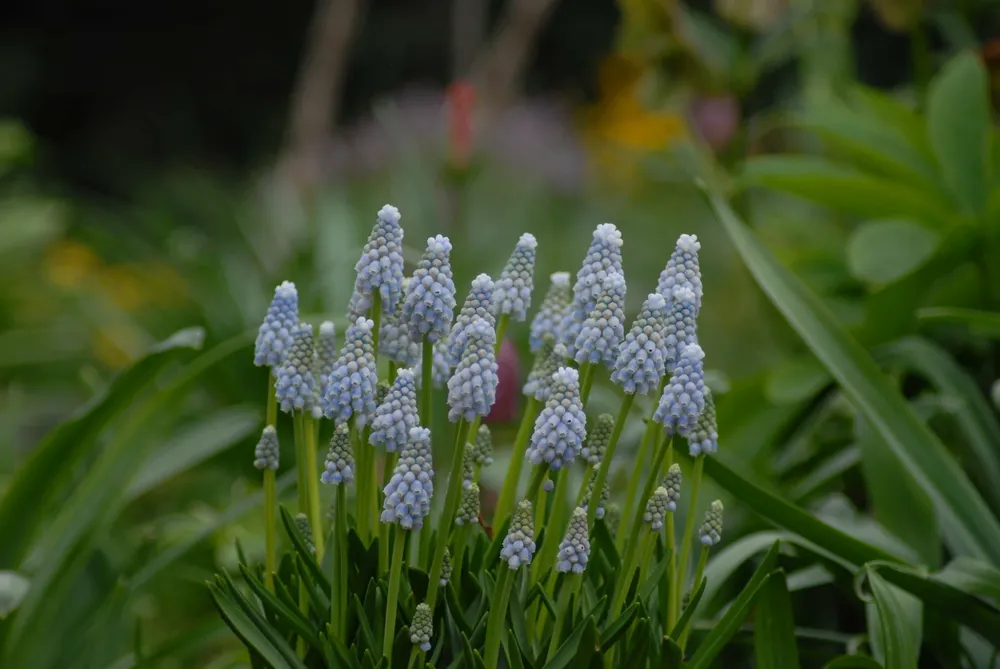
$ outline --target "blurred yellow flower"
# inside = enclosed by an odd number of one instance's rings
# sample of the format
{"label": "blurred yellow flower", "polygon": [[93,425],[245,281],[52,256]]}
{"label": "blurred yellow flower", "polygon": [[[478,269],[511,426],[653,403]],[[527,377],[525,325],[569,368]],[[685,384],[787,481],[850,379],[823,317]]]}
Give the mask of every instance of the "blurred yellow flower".
{"label": "blurred yellow flower", "polygon": [[87,246],[72,240],[63,239],[57,241],[50,246],[45,255],[44,262],[44,267],[50,281],[57,286],[64,288],[78,288],[80,284],[90,277],[97,268],[101,266],[101,261]]}
{"label": "blurred yellow flower", "polygon": [[133,329],[125,325],[108,325],[94,332],[92,343],[93,354],[98,361],[110,369],[121,369],[130,363],[134,358],[135,352],[141,349],[143,345],[141,339]]}

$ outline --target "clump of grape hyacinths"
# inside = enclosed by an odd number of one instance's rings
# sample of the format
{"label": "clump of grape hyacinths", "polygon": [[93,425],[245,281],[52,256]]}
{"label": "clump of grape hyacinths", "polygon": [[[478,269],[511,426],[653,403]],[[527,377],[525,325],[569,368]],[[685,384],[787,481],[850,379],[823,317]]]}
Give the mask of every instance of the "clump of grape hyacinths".
{"label": "clump of grape hyacinths", "polygon": [[[315,357],[314,374],[320,393],[320,398],[324,396],[330,380],[330,376],[338,358],[336,343],[335,325],[330,321],[325,321],[320,324],[315,347]],[[322,406],[322,399],[319,404]]]}
{"label": "clump of grape hyacinths", "polygon": [[698,255],[701,245],[696,235],[682,234],[678,239],[674,250],[659,278],[657,291],[667,299],[671,299],[676,287],[688,287],[694,295],[695,309],[695,315],[700,311],[703,293],[702,283]]}
{"label": "clump of grape hyacinths", "polygon": [[593,468],[598,468],[603,459],[614,427],[615,419],[611,414],[605,413],[598,416],[593,426],[590,430],[582,448],[581,454]]}
{"label": "clump of grape hyacinths", "polygon": [[472,281],[468,295],[451,329],[447,349],[447,359],[450,367],[456,366],[460,360],[465,349],[468,335],[467,330],[474,318],[480,318],[486,321],[491,327],[495,327],[495,319],[491,309],[491,302],[494,292],[494,282],[487,274],[480,274]]}
{"label": "clump of grape hyacinths", "polygon": [[529,233],[523,233],[496,283],[493,307],[494,312],[497,316],[508,315],[516,322],[521,322],[527,319],[527,310],[531,303],[537,244],[535,237]]}
{"label": "clump of grape hyacinths", "polygon": [[557,559],[556,568],[557,572],[580,574],[584,572],[588,564],[590,551],[586,509],[578,506],[573,512],[564,538],[560,544]]}
{"label": "clump of grape hyacinths", "polygon": [[411,632],[410,640],[412,644],[418,646],[421,650],[426,652],[431,650],[431,645],[430,640],[433,634],[433,612],[427,603],[420,603],[415,610],[410,628]]}
{"label": "clump of grape hyacinths", "polygon": [[705,404],[705,390],[703,365],[704,351],[696,343],[686,347],[682,353],[678,365],[660,398],[658,406],[653,415],[653,420],[662,424],[668,434],[678,433],[686,436],[696,425]]}
{"label": "clump of grape hyacinths", "polygon": [[561,341],[570,349],[570,353],[575,355],[574,346],[584,321],[591,313],[595,307],[606,277],[611,274],[623,274],[621,248],[623,243],[620,231],[612,223],[606,223],[597,226],[593,234],[593,238],[577,276],[573,289],[572,306],[564,318],[560,331]]}
{"label": "clump of grape hyacinths", "polygon": [[377,379],[372,333],[374,325],[372,320],[360,318],[347,330],[341,354],[333,369],[324,399],[324,414],[338,424],[346,422],[353,417],[356,425],[360,427],[365,426],[376,409],[375,394]]}
{"label": "clump of grape hyacinths", "polygon": [[439,585],[443,587],[446,586],[450,579],[453,571],[453,566],[450,551],[447,547],[445,549],[442,566],[441,575],[439,579]]}
{"label": "clump of grape hyacinths", "polygon": [[579,372],[575,369],[563,366],[552,376],[552,391],[543,409],[536,420],[526,456],[529,462],[535,465],[546,464],[553,470],[561,469],[564,464],[572,462],[581,448],[586,435],[586,418],[580,397]]}
{"label": "clump of grape hyacinths", "polygon": [[647,502],[643,518],[646,523],[649,524],[651,529],[657,531],[663,528],[667,513],[674,511],[671,505],[676,506],[670,499],[670,495],[666,487],[659,485],[655,490]]}
{"label": "clump of grape hyacinths", "polygon": [[259,470],[268,469],[275,472],[279,466],[280,452],[276,429],[273,425],[268,425],[263,429],[261,437],[255,448],[255,455],[254,466]]}
{"label": "clump of grape hyacinths", "polygon": [[254,364],[260,366],[277,367],[282,363],[292,346],[294,333],[298,323],[298,294],[294,283],[286,281],[275,288],[274,296],[267,310],[264,320],[259,328],[255,343]]}
{"label": "clump of grape hyacinths", "polygon": [[490,428],[486,425],[480,425],[473,443],[473,453],[476,465],[483,467],[487,467],[493,464],[493,442]]}
{"label": "clump of grape hyacinths", "polygon": [[431,499],[433,492],[433,469],[430,446],[430,429],[415,426],[410,431],[409,440],[404,448],[391,478],[384,488],[385,498],[381,521],[385,523],[396,523],[405,530],[419,529],[430,510]]}
{"label": "clump of grape hyacinths", "polygon": [[713,395],[707,386],[704,390],[704,407],[694,429],[688,434],[687,439],[689,446],[689,452],[692,457],[703,453],[710,454],[716,453],[718,446],[717,420]]}
{"label": "clump of grape hyacinths", "polygon": [[285,360],[278,369],[275,375],[275,397],[282,411],[289,413],[296,411],[310,413],[315,417],[320,417],[319,392],[312,372],[314,357],[313,327],[305,323],[300,323],[294,333],[291,347]]}
{"label": "clump of grape hyacinths", "polygon": [[369,440],[370,444],[384,446],[387,452],[397,452],[403,449],[409,438],[410,429],[418,425],[418,414],[415,378],[412,371],[408,369],[400,369],[384,400],[376,409],[372,424],[372,430]]}
{"label": "clump of grape hyacinths", "polygon": [[536,549],[534,538],[534,532],[531,501],[522,500],[518,505],[512,517],[508,532],[502,543],[500,557],[511,570],[516,570],[523,565],[530,564]]}
{"label": "clump of grape hyacinths", "polygon": [[316,550],[312,534],[310,522],[307,516],[302,513],[297,513],[294,519],[297,530],[301,537],[304,544],[309,552],[314,554]]}
{"label": "clump of grape hyacinths", "polygon": [[324,470],[321,476],[321,481],[326,484],[337,485],[353,482],[354,476],[355,462],[351,448],[349,428],[346,423],[336,425],[330,442],[324,465]]}
{"label": "clump of grape hyacinths", "polygon": [[723,503],[719,500],[714,500],[705,514],[703,523],[699,529],[699,539],[702,545],[706,547],[711,547],[717,545],[721,540],[721,535],[723,527]]}
{"label": "clump of grape hyacinths", "polygon": [[466,348],[462,358],[448,382],[449,421],[456,422],[460,419],[472,422],[477,416],[486,416],[496,400],[496,390],[498,383],[498,367],[495,356],[495,331],[485,320],[476,318],[467,328],[468,338]]}
{"label": "clump of grape hyacinths", "polygon": [[623,388],[624,392],[630,394],[647,394],[656,389],[665,372],[665,348],[663,338],[663,332],[667,310],[666,300],[659,293],[652,293],[647,298],[640,313],[619,349],[612,374],[610,379]]}
{"label": "clump of grape hyacinths", "polygon": [[603,280],[600,294],[593,309],[581,326],[572,350],[576,361],[581,364],[586,363],[596,364],[602,363],[609,367],[614,364],[624,336],[626,281],[622,274],[613,273],[606,276]]}
{"label": "clump of grape hyacinths", "polygon": [[480,488],[475,482],[463,489],[461,500],[454,523],[460,526],[468,524],[478,523],[480,508]]}
{"label": "clump of grape hyacinths", "polygon": [[697,343],[695,296],[694,292],[687,286],[676,286],[673,293],[673,300],[668,300],[668,310],[663,328],[664,355],[665,359],[666,371],[670,372],[676,365],[683,350],[687,345]]}
{"label": "clump of grape hyacinths", "polygon": [[552,335],[546,335],[539,351],[535,357],[534,362],[523,389],[523,393],[527,396],[542,402],[548,399],[551,392],[552,375],[561,367],[565,366],[568,356],[568,352],[562,344],[556,342]]}
{"label": "clump of grape hyacinths", "polygon": [[669,468],[666,476],[663,485],[667,492],[667,499],[668,497],[667,507],[669,511],[675,511],[680,498],[682,481],[682,472],[678,463],[673,463]]}
{"label": "clump of grape hyacinths", "polygon": [[569,311],[571,297],[570,290],[570,274],[566,272],[556,272],[550,275],[550,286],[543,300],[538,312],[531,323],[529,340],[530,350],[534,353],[541,349],[545,336],[550,336],[558,340],[563,322]]}
{"label": "clump of grape hyacinths", "polygon": [[453,315],[456,304],[452,270],[450,263],[451,241],[446,237],[438,235],[427,240],[427,248],[413,275],[402,305],[402,321],[408,325],[410,338],[415,341],[424,340],[435,342],[449,334]]}
{"label": "clump of grape hyacinths", "polygon": [[357,297],[352,300],[351,312],[357,314],[366,312],[372,307],[372,298],[375,291],[380,292],[384,311],[393,311],[402,290],[403,270],[403,261],[402,252],[404,232],[400,224],[400,214],[397,208],[387,204],[378,212],[376,222],[363,249],[355,268],[356,274],[355,293]]}

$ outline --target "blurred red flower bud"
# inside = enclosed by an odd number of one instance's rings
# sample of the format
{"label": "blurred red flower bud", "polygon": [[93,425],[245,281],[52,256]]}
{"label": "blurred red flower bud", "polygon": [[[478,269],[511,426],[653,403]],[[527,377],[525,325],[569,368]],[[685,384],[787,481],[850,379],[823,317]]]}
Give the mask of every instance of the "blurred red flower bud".
{"label": "blurred red flower bud", "polygon": [[506,338],[502,343],[497,360],[499,381],[496,396],[496,401],[484,422],[493,423],[510,422],[517,417],[520,383],[520,366],[517,352],[515,346]]}

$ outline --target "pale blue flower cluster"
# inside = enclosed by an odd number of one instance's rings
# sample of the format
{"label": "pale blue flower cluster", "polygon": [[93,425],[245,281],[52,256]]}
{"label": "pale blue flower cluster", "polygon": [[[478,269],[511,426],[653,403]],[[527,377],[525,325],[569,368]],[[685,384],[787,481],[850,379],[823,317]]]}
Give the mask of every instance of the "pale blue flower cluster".
{"label": "pale blue flower cluster", "polygon": [[598,225],[594,232],[592,241],[577,276],[573,289],[573,301],[560,329],[560,339],[573,353],[576,340],[584,321],[594,309],[603,286],[604,280],[610,274],[623,274],[621,250],[623,242],[621,233],[612,223]]}
{"label": "pale blue flower cluster", "polygon": [[720,500],[716,500],[711,503],[710,507],[706,512],[703,523],[699,529],[699,539],[703,546],[710,547],[717,545],[721,540],[721,535],[723,527],[723,505]]}
{"label": "pale blue flower cluster", "polygon": [[696,235],[682,234],[678,239],[674,250],[659,278],[657,291],[669,301],[674,293],[674,288],[682,286],[688,287],[694,294],[695,298],[695,312],[700,311],[703,293],[702,281],[699,264],[698,253],[701,245]]}
{"label": "pale blue flower cluster", "polygon": [[571,297],[570,288],[570,274],[566,272],[556,272],[550,275],[550,285],[540,307],[531,324],[529,341],[530,349],[533,353],[539,350],[542,346],[544,338],[548,335],[558,340],[563,322],[569,311]]}
{"label": "pale blue flower cluster", "polygon": [[315,553],[315,547],[309,518],[304,513],[298,513],[294,518],[294,522],[297,530],[307,550],[311,553]]}
{"label": "pale blue flower cluster", "polygon": [[493,442],[490,428],[486,425],[480,425],[478,429],[476,437],[473,443],[473,454],[475,459],[475,463],[481,467],[487,467],[493,464]]}
{"label": "pale blue flower cluster", "polygon": [[582,324],[574,344],[570,349],[577,363],[604,364],[609,367],[614,365],[618,351],[624,336],[626,282],[623,274],[611,273],[604,277],[600,294],[593,309]]}
{"label": "pale blue flower cluster", "polygon": [[355,460],[351,448],[349,426],[343,423],[335,426],[333,435],[330,442],[324,465],[324,471],[321,476],[321,481],[326,484],[338,485],[344,483],[351,483],[354,479]]}
{"label": "pale blue flower cluster", "polygon": [[513,321],[521,322],[526,320],[528,307],[530,307],[536,258],[537,240],[531,233],[523,233],[496,283],[496,290],[493,305],[495,315],[508,314]]}
{"label": "pale blue flower cluster", "polygon": [[413,373],[410,369],[400,369],[384,401],[377,407],[372,423],[372,431],[369,438],[369,444],[384,446],[387,452],[396,452],[402,450],[409,438],[410,429],[418,425],[417,391]]}
{"label": "pale blue flower cluster", "polygon": [[696,343],[688,346],[682,351],[679,363],[659,400],[659,404],[653,415],[653,420],[662,424],[667,434],[679,433],[686,436],[696,425],[705,403],[704,371],[703,367],[704,351]]}
{"label": "pale blue flower cluster", "polygon": [[718,438],[716,413],[713,395],[707,386],[704,391],[704,407],[694,428],[687,436],[690,456],[696,456],[702,454],[714,454],[718,448]]}
{"label": "pale blue flower cluster", "polygon": [[670,505],[675,505],[670,499],[668,490],[663,486],[659,486],[655,490],[647,502],[643,517],[644,522],[650,525],[650,528],[655,531],[662,529],[668,513],[675,510]]}
{"label": "pale blue flower cluster", "polygon": [[283,362],[292,345],[293,334],[298,324],[298,294],[294,283],[285,281],[275,288],[274,296],[267,310],[264,320],[259,328],[255,343],[254,363],[258,366],[277,367]]}
{"label": "pale blue flower cluster", "polygon": [[373,355],[374,347],[372,332],[374,325],[372,320],[360,318],[346,330],[344,346],[330,376],[330,380],[324,394],[324,414],[339,424],[346,422],[353,417],[357,428],[365,426],[376,409],[375,394],[378,381],[375,360]]}
{"label": "pale blue flower cluster", "polygon": [[656,389],[665,372],[665,344],[663,336],[667,307],[665,299],[659,293],[652,293],[647,298],[640,313],[619,349],[611,380],[623,388],[626,394],[647,394]]}
{"label": "pale blue flower cluster", "polygon": [[489,323],[491,327],[495,327],[495,319],[491,309],[491,303],[494,293],[494,282],[487,274],[480,274],[472,281],[469,292],[448,337],[448,362],[450,366],[455,367],[461,359],[467,340],[467,329],[475,318],[480,318]]}
{"label": "pale blue flower cluster", "polygon": [[458,525],[473,524],[478,523],[480,510],[480,488],[475,482],[463,489],[460,505],[454,522]]}
{"label": "pale blue flower cluster", "polygon": [[463,419],[471,422],[478,416],[486,416],[495,402],[498,382],[498,367],[495,356],[495,331],[486,320],[475,318],[467,328],[467,343],[463,356],[447,384],[448,390],[449,420],[453,422]]}
{"label": "pale blue flower cluster", "polygon": [[319,391],[312,372],[314,360],[314,338],[312,325],[300,322],[294,332],[290,349],[285,360],[278,369],[275,376],[275,396],[283,412],[290,413],[296,411],[310,412],[317,419],[321,414],[319,406]]}
{"label": "pale blue flower cluster", "polygon": [[412,644],[418,646],[421,650],[426,652],[431,650],[431,645],[430,640],[433,634],[433,613],[429,605],[425,603],[420,603],[415,610],[410,627]]}
{"label": "pale blue flower cluster", "polygon": [[682,472],[678,463],[674,463],[669,468],[666,476],[663,485],[667,492],[668,503],[667,507],[669,511],[675,511],[681,494],[682,476]]}
{"label": "pale blue flower cluster", "polygon": [[274,472],[279,466],[280,450],[275,426],[269,425],[263,429],[261,437],[255,448],[255,456],[254,465],[258,470],[269,469]]}
{"label": "pale blue flower cluster", "polygon": [[697,343],[697,333],[695,295],[689,286],[678,286],[673,289],[673,299],[668,301],[668,312],[666,316],[663,331],[664,350],[666,370],[671,371],[676,365],[680,357],[680,353],[687,345]]}
{"label": "pale blue flower cluster", "polygon": [[383,523],[396,523],[406,530],[422,528],[424,517],[428,516],[433,490],[433,469],[430,445],[430,429],[415,426],[410,431],[408,442],[400,455],[399,460],[390,480],[384,489],[384,508],[380,518]]}
{"label": "pale blue flower cluster", "polygon": [[535,356],[533,366],[523,387],[523,394],[539,401],[546,401],[551,393],[552,376],[558,369],[566,364],[568,353],[564,345],[556,342],[552,335],[546,335],[541,348]]}
{"label": "pale blue flower cluster", "polygon": [[500,559],[505,562],[511,570],[517,570],[520,566],[530,564],[536,549],[534,538],[534,532],[531,501],[522,500],[514,511],[507,534],[502,542]]}
{"label": "pale blue flower cluster", "polygon": [[559,546],[556,567],[556,572],[580,574],[584,572],[589,561],[590,547],[587,520],[587,510],[578,506],[573,513],[564,538]]}
{"label": "pale blue flower cluster", "polygon": [[442,566],[439,581],[439,586],[443,587],[447,585],[453,572],[453,564],[451,558],[450,550],[446,547],[444,551]]}
{"label": "pale blue flower cluster", "polygon": [[378,212],[376,222],[363,249],[355,268],[357,274],[354,293],[358,297],[352,298],[351,313],[366,312],[371,308],[373,295],[376,290],[381,294],[383,311],[393,311],[401,293],[403,274],[403,258],[402,253],[404,232],[400,224],[400,214],[397,208],[387,204]]}
{"label": "pale blue flower cluster", "polygon": [[[338,357],[336,344],[335,325],[330,321],[323,321],[320,326],[315,347],[316,354],[314,368],[314,375],[321,393],[328,387],[329,379]],[[322,405],[322,398],[319,403]]]}
{"label": "pale blue flower cluster", "polygon": [[[412,367],[418,363],[420,358],[420,343],[410,338],[408,325],[402,321],[401,299],[395,309],[384,313],[380,325],[379,354],[396,363],[408,367]],[[405,295],[411,281],[410,277],[405,277],[402,284],[402,290]]]}
{"label": "pale blue flower cluster", "polygon": [[429,340],[433,343],[448,335],[456,303],[452,269],[450,263],[451,241],[446,237],[439,235],[428,239],[427,248],[413,275],[402,304],[402,321],[408,325],[410,338],[415,341]]}
{"label": "pale blue flower cluster", "polygon": [[581,454],[593,468],[598,468],[604,457],[614,427],[615,419],[611,414],[605,413],[599,415],[590,430],[581,450]]}
{"label": "pale blue flower cluster", "polygon": [[546,464],[553,470],[561,469],[565,464],[570,464],[579,452],[586,437],[586,418],[580,396],[579,373],[576,369],[561,366],[552,377],[552,391],[536,421],[526,455],[528,461],[534,465]]}

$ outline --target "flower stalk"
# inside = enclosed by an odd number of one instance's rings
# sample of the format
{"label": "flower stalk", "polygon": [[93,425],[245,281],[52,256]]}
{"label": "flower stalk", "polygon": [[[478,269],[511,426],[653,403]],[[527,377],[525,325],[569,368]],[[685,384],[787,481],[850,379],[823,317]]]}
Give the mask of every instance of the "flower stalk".
{"label": "flower stalk", "polygon": [[[634,394],[625,394],[623,398],[607,448],[605,455],[601,462],[593,488],[595,496],[600,494],[607,480],[609,469],[620,437],[635,398]],[[588,505],[588,527],[593,528],[598,506],[596,502]]]}
{"label": "flower stalk", "polygon": [[500,527],[513,510],[526,452],[535,419],[540,408],[540,401],[533,397],[528,397],[524,412],[512,449],[512,456],[495,509],[492,523],[494,527]]}
{"label": "flower stalk", "polygon": [[681,546],[678,570],[676,576],[674,595],[676,611],[680,611],[689,558],[691,550],[699,489],[703,473],[704,461],[704,455],[696,457],[691,479],[690,494],[690,503],[685,521],[685,526]]}
{"label": "flower stalk", "polygon": [[[447,533],[455,518],[457,508],[462,489],[462,464],[464,448],[471,426],[468,421],[461,419],[457,425],[455,445],[452,458],[452,465],[443,509],[439,522],[439,532]],[[440,540],[435,547],[429,573],[429,580],[426,600],[429,606],[433,609],[438,591],[445,550],[447,546],[447,540]]]}

